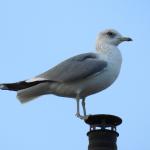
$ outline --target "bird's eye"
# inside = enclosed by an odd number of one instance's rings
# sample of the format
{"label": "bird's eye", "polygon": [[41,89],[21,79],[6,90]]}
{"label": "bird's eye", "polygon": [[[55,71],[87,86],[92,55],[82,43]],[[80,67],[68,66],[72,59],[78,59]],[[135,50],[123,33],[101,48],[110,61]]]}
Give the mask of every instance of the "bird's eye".
{"label": "bird's eye", "polygon": [[115,33],[111,32],[107,32],[107,35],[110,37],[114,37],[115,35]]}

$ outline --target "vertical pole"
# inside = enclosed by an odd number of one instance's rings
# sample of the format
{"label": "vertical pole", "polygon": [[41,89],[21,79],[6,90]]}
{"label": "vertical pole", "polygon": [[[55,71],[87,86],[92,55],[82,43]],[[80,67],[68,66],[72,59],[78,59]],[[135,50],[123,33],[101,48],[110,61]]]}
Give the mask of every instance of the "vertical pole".
{"label": "vertical pole", "polygon": [[101,114],[103,115],[93,115],[89,116],[89,117],[85,122],[90,125],[90,130],[87,134],[88,138],[89,136],[89,141],[88,150],[117,150],[117,138],[119,135],[119,134],[116,130],[116,126],[117,126],[122,123],[122,119],[116,116],[111,115],[107,115]]}

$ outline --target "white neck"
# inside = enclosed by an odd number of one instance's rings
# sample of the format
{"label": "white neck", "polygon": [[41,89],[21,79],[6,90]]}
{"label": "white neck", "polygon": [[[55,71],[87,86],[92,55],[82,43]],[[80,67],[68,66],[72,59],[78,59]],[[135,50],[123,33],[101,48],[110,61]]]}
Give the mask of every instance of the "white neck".
{"label": "white neck", "polygon": [[116,45],[113,45],[109,43],[103,43],[99,41],[97,41],[96,46],[96,50],[99,55],[100,53],[101,58],[102,56],[103,58],[108,60],[109,58],[109,61],[120,61],[121,62],[122,61],[122,57],[120,51]]}
{"label": "white neck", "polygon": [[112,44],[108,43],[98,40],[96,42],[96,51],[99,52],[105,52],[106,50],[106,52],[111,50],[112,49],[118,49],[117,46]]}

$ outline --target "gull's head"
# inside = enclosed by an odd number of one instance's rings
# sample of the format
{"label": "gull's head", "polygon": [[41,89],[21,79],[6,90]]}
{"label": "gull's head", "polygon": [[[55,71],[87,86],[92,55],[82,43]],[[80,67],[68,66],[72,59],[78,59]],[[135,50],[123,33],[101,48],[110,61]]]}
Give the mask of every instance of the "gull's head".
{"label": "gull's head", "polygon": [[109,29],[105,30],[98,34],[98,35],[96,43],[96,48],[100,48],[100,46],[105,45],[103,44],[108,45],[117,46],[121,43],[125,41],[132,41],[132,39],[128,37],[123,36],[117,31],[113,29]]}

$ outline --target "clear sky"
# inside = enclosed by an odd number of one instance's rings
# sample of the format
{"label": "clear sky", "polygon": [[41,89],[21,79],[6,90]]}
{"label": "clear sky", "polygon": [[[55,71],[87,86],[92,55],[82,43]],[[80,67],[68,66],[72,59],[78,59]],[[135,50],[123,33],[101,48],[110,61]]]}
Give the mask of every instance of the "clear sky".
{"label": "clear sky", "polygon": [[[124,43],[119,46],[123,56],[123,62],[120,75],[116,82],[108,89],[100,93],[87,97],[87,111],[91,114],[104,113],[117,115],[123,118],[123,123],[118,129],[120,136],[118,140],[118,146],[120,150],[146,150],[150,149],[150,128],[150,98],[149,94],[150,80],[150,58],[150,15],[149,0],[144,0],[140,1],[134,0],[67,0],[6,0],[4,1],[0,0],[0,58],[0,82],[13,82],[29,78],[46,70],[65,59],[76,54],[88,52],[95,50],[95,39],[98,32],[107,28],[112,28],[116,29],[124,35],[132,37],[134,41],[129,43]],[[33,149],[40,150],[61,149],[65,150],[69,149],[76,150],[87,150],[88,140],[86,133],[88,130],[88,126],[74,116],[76,109],[76,104],[73,99],[63,98],[52,95],[41,97],[34,101],[23,105],[18,101],[14,92],[0,91],[0,150],[29,150]]]}

